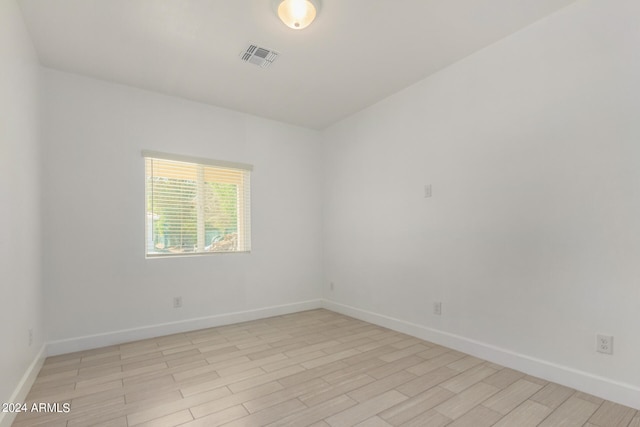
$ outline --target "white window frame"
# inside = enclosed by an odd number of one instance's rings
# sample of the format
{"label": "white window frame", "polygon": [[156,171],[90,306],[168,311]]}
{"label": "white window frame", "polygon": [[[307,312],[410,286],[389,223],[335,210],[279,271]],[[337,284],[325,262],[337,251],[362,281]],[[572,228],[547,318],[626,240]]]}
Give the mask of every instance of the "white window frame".
{"label": "white window frame", "polygon": [[[250,178],[253,166],[248,164],[180,155],[147,150],[143,150],[142,153],[145,163],[145,258],[158,258],[245,253],[249,253],[251,249],[251,231]],[[206,168],[211,168],[219,170],[228,170],[241,172],[241,178],[238,185],[237,220],[237,249],[232,251],[206,251],[204,217],[204,204],[198,202],[196,206],[197,216],[197,243],[194,252],[164,253],[153,252],[154,244],[153,213],[147,211],[148,195],[149,190],[147,181],[148,177],[147,164],[148,160],[168,161],[184,163],[196,167],[197,183],[197,200],[204,201],[205,182],[204,177]]]}

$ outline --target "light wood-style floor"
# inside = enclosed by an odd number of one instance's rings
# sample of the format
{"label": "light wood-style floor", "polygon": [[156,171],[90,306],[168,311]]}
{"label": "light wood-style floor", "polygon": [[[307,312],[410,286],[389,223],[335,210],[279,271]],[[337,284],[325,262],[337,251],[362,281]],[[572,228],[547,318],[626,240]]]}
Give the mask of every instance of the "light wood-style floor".
{"label": "light wood-style floor", "polygon": [[325,310],[315,310],[245,323],[185,333],[48,358],[28,397],[28,402],[70,403],[71,412],[58,414],[27,413],[18,415],[13,426],[142,426],[315,426],[448,426],[455,427],[512,426],[516,427],[539,426],[640,427],[640,413],[633,409],[619,405],[421,340]]}

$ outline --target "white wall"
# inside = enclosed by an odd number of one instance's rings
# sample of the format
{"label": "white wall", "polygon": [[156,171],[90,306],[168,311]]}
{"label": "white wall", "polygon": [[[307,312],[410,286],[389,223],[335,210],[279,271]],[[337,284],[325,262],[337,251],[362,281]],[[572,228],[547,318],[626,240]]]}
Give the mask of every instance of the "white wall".
{"label": "white wall", "polygon": [[[325,296],[348,312],[394,322],[425,330],[424,334],[477,352],[502,357],[503,361],[628,404],[640,405],[640,167],[640,54],[640,2],[633,0],[583,0],[333,126],[325,134],[325,194],[324,217]],[[595,352],[595,333],[613,334],[615,354],[609,357]],[[442,300],[442,316],[432,315],[432,303]],[[433,184],[433,198],[423,198],[424,184]]]}
{"label": "white wall", "polygon": [[[521,368],[549,367],[550,378],[629,404],[640,387],[640,343],[637,339],[640,265],[640,137],[639,28],[640,3],[630,0],[582,1],[320,133],[178,99],[49,70],[43,71],[42,124],[38,116],[38,66],[13,0],[0,3],[0,149],[0,223],[5,224],[0,241],[0,289],[5,297],[0,316],[3,343],[0,355],[0,397],[9,398],[43,343],[39,253],[43,252],[47,337],[60,350],[122,338],[122,331],[161,325],[144,333],[160,332],[169,323],[259,309],[316,300],[323,292],[331,307],[407,325],[436,339],[500,358]],[[148,149],[255,164],[253,179],[253,254],[144,260],[143,149]],[[615,354],[609,357],[594,352],[596,332],[615,335]],[[603,382],[619,386],[623,394],[597,389]],[[430,313],[433,301],[443,301],[443,316]],[[185,299],[181,310],[170,307],[173,295]],[[423,185],[433,184],[433,198],[423,199]],[[35,343],[28,348],[26,329],[35,329]],[[38,148],[39,128],[43,139],[42,153]],[[324,195],[319,176],[324,165]],[[43,196],[40,204],[40,168]]]}
{"label": "white wall", "polygon": [[[47,332],[50,342],[256,309],[315,300],[321,296],[321,225],[320,134],[316,132],[213,107],[51,70],[45,70],[43,107],[44,213],[43,229]],[[252,187],[252,254],[230,254],[146,260],[144,254],[144,163],[140,152],[144,149],[253,164]],[[126,335],[117,335],[54,347],[54,352],[118,341]],[[177,310],[172,307],[173,296],[183,296],[183,307]],[[170,329],[160,328],[150,333],[165,333]],[[186,328],[209,323],[190,323]]]}
{"label": "white wall", "polygon": [[[33,47],[22,20],[22,16],[13,0],[0,0],[0,222],[1,226],[0,237],[0,402],[7,402],[18,388],[23,376],[38,354],[43,345],[42,306],[42,293],[40,267],[40,230],[38,120],[38,77],[39,68]],[[33,343],[29,347],[28,332],[31,327],[35,333]],[[4,414],[0,414],[0,425]]]}

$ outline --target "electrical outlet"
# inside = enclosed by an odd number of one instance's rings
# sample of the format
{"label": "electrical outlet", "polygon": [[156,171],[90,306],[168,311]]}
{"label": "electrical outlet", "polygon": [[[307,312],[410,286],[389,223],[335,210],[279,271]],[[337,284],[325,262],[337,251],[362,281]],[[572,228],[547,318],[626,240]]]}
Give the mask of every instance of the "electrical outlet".
{"label": "electrical outlet", "polygon": [[182,306],[182,297],[180,296],[173,298],[173,307],[176,308],[181,308]]}
{"label": "electrical outlet", "polygon": [[31,346],[32,346],[33,342],[33,329],[31,328],[29,329],[28,330],[28,345]]}
{"label": "electrical outlet", "polygon": [[613,354],[613,336],[599,335],[597,335],[597,348],[596,346],[597,352],[598,352],[606,354]]}
{"label": "electrical outlet", "polygon": [[330,282],[330,290],[333,291],[334,289],[334,282]]}
{"label": "electrical outlet", "polygon": [[437,315],[441,315],[442,313],[442,307],[441,302],[434,302],[433,307],[433,314]]}

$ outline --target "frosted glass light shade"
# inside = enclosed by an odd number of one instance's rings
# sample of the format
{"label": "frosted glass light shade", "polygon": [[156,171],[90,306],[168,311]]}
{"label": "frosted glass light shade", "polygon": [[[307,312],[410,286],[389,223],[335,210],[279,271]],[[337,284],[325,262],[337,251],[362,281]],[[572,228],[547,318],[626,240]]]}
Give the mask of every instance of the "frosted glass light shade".
{"label": "frosted glass light shade", "polygon": [[278,7],[278,15],[285,25],[293,29],[304,29],[312,23],[316,16],[317,10],[315,4],[309,0],[283,0]]}

